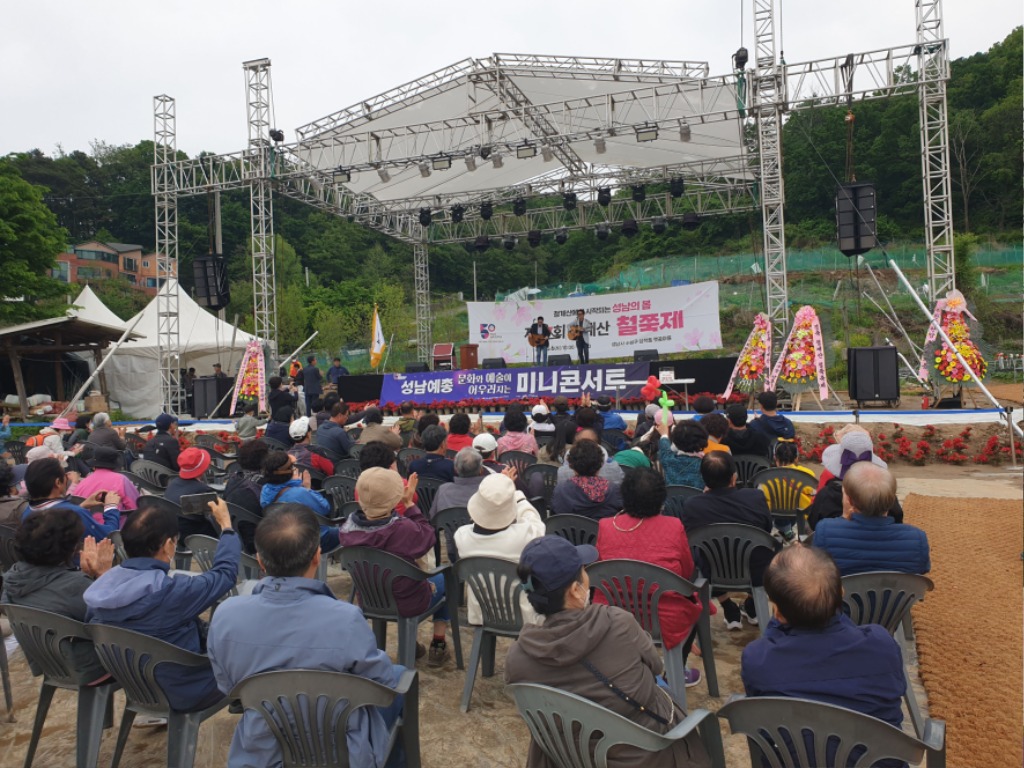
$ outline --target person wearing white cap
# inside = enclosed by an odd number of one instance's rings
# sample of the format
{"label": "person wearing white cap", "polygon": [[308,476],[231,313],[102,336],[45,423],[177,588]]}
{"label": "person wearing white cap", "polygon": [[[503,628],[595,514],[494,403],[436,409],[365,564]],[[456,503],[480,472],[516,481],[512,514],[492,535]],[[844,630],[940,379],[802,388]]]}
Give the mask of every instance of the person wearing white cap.
{"label": "person wearing white cap", "polygon": [[498,449],[498,443],[496,438],[487,431],[476,436],[473,441],[473,448],[477,450],[483,458],[483,465],[486,472],[493,473],[501,473],[507,466],[495,460],[495,456]]}
{"label": "person wearing white cap", "polygon": [[532,418],[531,431],[535,437],[542,435],[553,435],[555,430],[555,425],[550,421],[549,417],[550,413],[548,407],[545,403],[541,402],[533,406],[531,413]]}
{"label": "person wearing white cap", "polygon": [[[510,468],[507,474],[488,475],[480,484],[478,491],[469,500],[467,508],[473,523],[459,528],[454,535],[458,557],[483,556],[517,563],[523,549],[530,541],[545,535],[545,526],[537,511],[530,503],[523,492],[515,489],[515,469]],[[480,605],[470,589],[467,594],[467,616],[470,624],[478,625],[482,623]],[[524,593],[519,597],[525,623],[534,623],[537,617]]]}
{"label": "person wearing white cap", "polygon": [[291,422],[289,426],[289,435],[295,444],[287,451],[294,459],[297,466],[304,469],[312,468],[329,476],[334,473],[334,464],[326,457],[311,451],[309,447],[313,433],[310,428],[311,423],[309,417],[303,416]]}

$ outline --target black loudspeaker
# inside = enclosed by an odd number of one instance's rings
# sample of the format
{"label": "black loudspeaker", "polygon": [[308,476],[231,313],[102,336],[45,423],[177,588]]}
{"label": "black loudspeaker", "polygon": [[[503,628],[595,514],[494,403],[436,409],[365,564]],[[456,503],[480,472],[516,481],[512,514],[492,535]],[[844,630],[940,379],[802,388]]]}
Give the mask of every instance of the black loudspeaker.
{"label": "black loudspeaker", "polygon": [[876,195],[874,185],[869,183],[845,184],[838,188],[836,195],[836,210],[837,232],[839,250],[848,257],[865,253],[878,245],[877,236],[877,218]]}
{"label": "black loudspeaker", "polygon": [[861,406],[865,401],[886,401],[892,404],[898,402],[900,395],[898,373],[898,364],[897,349],[892,346],[848,348],[847,355],[849,390],[849,397]]}
{"label": "black loudspeaker", "polygon": [[634,362],[654,362],[659,361],[659,352],[655,349],[649,349],[645,350],[634,350],[633,357]]}
{"label": "black loudspeaker", "polygon": [[557,366],[572,365],[573,361],[571,355],[567,354],[560,354],[556,355],[550,355],[548,359],[548,364],[552,366]]}
{"label": "black loudspeaker", "polygon": [[226,307],[230,302],[230,293],[227,276],[226,261],[221,254],[206,254],[195,257],[193,265],[196,301],[201,306],[216,310]]}
{"label": "black loudspeaker", "polygon": [[485,369],[498,369],[507,367],[506,362],[504,358],[487,358],[484,359],[481,367]]}
{"label": "black loudspeaker", "polygon": [[407,363],[405,366],[405,373],[422,373],[429,372],[429,367],[427,363],[423,362],[418,362],[414,363]]}
{"label": "black loudspeaker", "polygon": [[[196,379],[193,386],[193,414],[197,419],[216,418],[228,418],[232,415],[230,411],[230,398],[224,400],[225,396],[234,387],[234,378],[225,376],[226,377],[204,377]],[[215,414],[214,410],[223,399],[224,401]]]}

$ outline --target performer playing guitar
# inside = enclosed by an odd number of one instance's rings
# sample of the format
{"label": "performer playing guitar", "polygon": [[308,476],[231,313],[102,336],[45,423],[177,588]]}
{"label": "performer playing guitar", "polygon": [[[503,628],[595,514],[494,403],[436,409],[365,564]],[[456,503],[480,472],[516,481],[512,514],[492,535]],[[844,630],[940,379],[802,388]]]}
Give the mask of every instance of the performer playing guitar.
{"label": "performer playing guitar", "polygon": [[538,316],[536,322],[527,329],[526,333],[529,343],[534,349],[535,364],[543,366],[547,365],[551,327],[544,323],[543,316]]}
{"label": "performer playing guitar", "polygon": [[592,323],[585,320],[585,313],[583,309],[578,309],[576,315],[576,320],[571,323],[568,330],[568,338],[575,341],[579,358],[579,364],[585,364],[589,363],[589,337],[592,332]]}

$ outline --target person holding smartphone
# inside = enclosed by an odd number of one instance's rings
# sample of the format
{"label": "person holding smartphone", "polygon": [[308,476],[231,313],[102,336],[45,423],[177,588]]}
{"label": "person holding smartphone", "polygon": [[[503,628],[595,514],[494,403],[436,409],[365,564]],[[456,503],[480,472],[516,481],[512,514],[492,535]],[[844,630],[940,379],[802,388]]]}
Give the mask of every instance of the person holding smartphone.
{"label": "person holding smartphone", "polygon": [[[179,472],[176,477],[172,477],[164,493],[164,498],[181,506],[183,496],[189,496],[199,494],[215,494],[215,490],[200,479],[210,466],[211,458],[207,452],[199,448],[190,447],[179,453]],[[205,516],[183,514],[180,519],[181,539],[182,543],[189,536],[198,534],[217,537],[217,530]]]}

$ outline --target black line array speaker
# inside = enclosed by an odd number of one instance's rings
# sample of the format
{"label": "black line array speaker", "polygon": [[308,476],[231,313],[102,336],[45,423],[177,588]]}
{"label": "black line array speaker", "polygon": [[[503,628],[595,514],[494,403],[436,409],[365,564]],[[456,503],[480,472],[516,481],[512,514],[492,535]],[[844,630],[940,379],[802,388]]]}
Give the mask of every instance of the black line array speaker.
{"label": "black line array speaker", "polygon": [[836,209],[837,231],[839,250],[848,257],[865,253],[878,245],[877,236],[877,212],[875,186],[869,183],[843,184],[836,191]]}
{"label": "black line array speaker", "polygon": [[654,362],[659,361],[659,353],[657,349],[648,349],[644,350],[634,350],[633,357],[634,362]]}
{"label": "black line array speaker", "polygon": [[428,364],[424,362],[415,362],[405,364],[405,373],[424,373],[430,371]]}
{"label": "black line array speaker", "polygon": [[548,364],[551,366],[563,366],[572,365],[573,361],[571,355],[567,354],[559,354],[555,355],[550,355],[548,359]]}
{"label": "black line array speaker", "polygon": [[226,268],[226,261],[221,254],[205,254],[194,257],[193,267],[196,301],[201,306],[216,310],[226,307],[230,302],[230,293]]}
{"label": "black line array speaker", "polygon": [[485,369],[498,369],[507,367],[506,362],[504,358],[499,357],[497,358],[488,358],[484,359],[481,367]]}
{"label": "black line array speaker", "polygon": [[849,394],[850,398],[859,404],[865,401],[898,401],[900,397],[897,350],[894,346],[848,348],[847,355]]}

